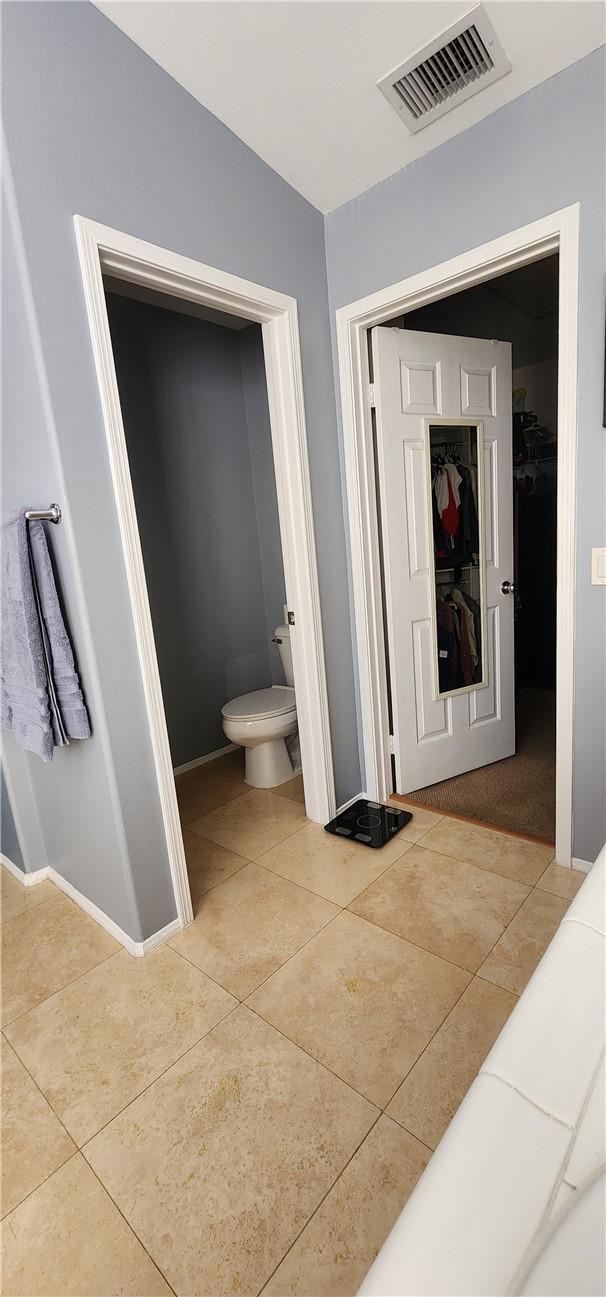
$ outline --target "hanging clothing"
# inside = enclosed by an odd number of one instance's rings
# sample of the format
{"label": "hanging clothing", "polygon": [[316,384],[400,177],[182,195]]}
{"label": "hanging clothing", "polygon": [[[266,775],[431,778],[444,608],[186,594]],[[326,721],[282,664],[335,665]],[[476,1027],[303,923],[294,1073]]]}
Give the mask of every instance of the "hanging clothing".
{"label": "hanging clothing", "polygon": [[449,479],[455,503],[458,509],[460,503],[459,486],[462,480],[457,466],[454,462],[446,462],[445,469]]}
{"label": "hanging clothing", "polygon": [[432,519],[434,546],[434,552],[436,559],[447,558],[448,552],[447,539],[444,532],[435,494],[433,491],[432,496]]}
{"label": "hanging clothing", "polygon": [[450,606],[458,623],[458,632],[459,654],[458,671],[459,687],[466,687],[474,683],[475,675],[475,664],[473,660],[469,635],[467,618],[462,599],[460,603],[454,599],[454,590]]}
{"label": "hanging clothing", "polygon": [[442,467],[436,471],[434,479],[434,490],[438,511],[441,517],[448,505],[449,499],[449,480],[444,468]]}
{"label": "hanging clothing", "polygon": [[477,515],[478,509],[478,499],[477,476],[477,470],[475,465],[470,465],[469,469],[472,493]]}
{"label": "hanging clothing", "polygon": [[438,660],[439,690],[442,694],[457,688],[457,684],[459,660],[458,637],[455,629],[455,618],[451,609],[438,594],[436,598],[437,628]]}
{"label": "hanging clothing", "polygon": [[442,523],[445,533],[449,536],[455,537],[459,529],[459,510],[454,497],[454,491],[450,475],[447,471],[445,474],[447,483],[448,497],[448,503],[446,508],[442,514]]}
{"label": "hanging clothing", "polygon": [[[465,623],[472,663],[474,668],[477,666],[479,659],[475,629],[474,617],[471,608],[469,607],[463,594],[456,586],[452,591],[452,597],[454,601],[461,610],[462,619]],[[470,681],[471,684],[476,681]]]}
{"label": "hanging clothing", "polygon": [[475,683],[479,682],[481,678],[482,634],[481,613],[480,606],[474,598],[466,592],[461,592],[465,601],[473,616],[475,641],[478,654],[478,663]]}

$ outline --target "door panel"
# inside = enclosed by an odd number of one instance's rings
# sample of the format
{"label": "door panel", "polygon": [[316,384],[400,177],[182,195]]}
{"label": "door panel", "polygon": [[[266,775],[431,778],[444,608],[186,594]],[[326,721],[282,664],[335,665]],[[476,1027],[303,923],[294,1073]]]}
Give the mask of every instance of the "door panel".
{"label": "door panel", "polygon": [[381,327],[372,330],[378,468],[397,789],[402,794],[513,754],[515,750],[513,656],[513,597],[502,593],[501,584],[513,577],[511,435],[511,351],[510,344]]}

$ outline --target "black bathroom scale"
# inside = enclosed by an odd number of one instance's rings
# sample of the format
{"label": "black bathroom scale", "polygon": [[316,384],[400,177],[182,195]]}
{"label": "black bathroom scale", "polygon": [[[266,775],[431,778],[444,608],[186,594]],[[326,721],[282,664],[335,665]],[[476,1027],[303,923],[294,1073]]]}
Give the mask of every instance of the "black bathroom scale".
{"label": "black bathroom scale", "polygon": [[325,826],[325,831],[341,837],[357,841],[369,847],[380,848],[393,838],[413,818],[411,813],[382,805],[366,799],[359,799],[347,808]]}

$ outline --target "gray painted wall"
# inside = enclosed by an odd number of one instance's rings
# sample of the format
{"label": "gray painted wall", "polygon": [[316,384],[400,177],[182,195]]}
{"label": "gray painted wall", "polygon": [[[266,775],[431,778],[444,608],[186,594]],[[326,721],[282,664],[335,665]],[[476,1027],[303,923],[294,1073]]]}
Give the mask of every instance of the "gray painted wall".
{"label": "gray painted wall", "polygon": [[[73,231],[72,214],[79,213],[293,296],[298,300],[311,475],[337,792],[340,801],[360,790],[345,549],[328,318],[323,217],[119,31],[90,3],[52,3],[7,3],[3,9],[3,72],[4,120],[43,365],[58,454],[57,469],[40,467],[17,492],[57,498],[68,513],[74,544],[68,548],[67,527],[57,539],[57,559],[95,733],[90,743],[74,746],[42,776],[50,798],[41,802],[40,818],[52,839],[52,863],[137,940],[159,929],[173,917],[174,906],[98,394]],[[13,443],[24,430],[20,421],[8,454],[21,455]]]}
{"label": "gray painted wall", "polygon": [[4,508],[59,499],[67,518],[51,540],[94,730],[92,739],[64,750],[45,768],[6,746],[12,787],[19,786],[19,824],[30,802],[41,827],[39,853],[136,939],[147,936],[171,920],[174,910],[154,769],[72,223],[76,212],[292,295],[298,299],[310,460],[337,794],[341,802],[360,789],[351,621],[326,279],[328,258],[331,314],[335,307],[572,202],[581,201],[580,334],[576,709],[575,724],[575,854],[591,860],[604,839],[604,589],[589,584],[589,548],[604,543],[605,436],[601,425],[603,368],[604,93],[603,52],[593,54],[330,215],[326,220],[88,3],[11,3],[3,5],[3,117],[14,181],[18,263],[7,289],[11,326],[6,373],[19,376],[6,430]]}
{"label": "gray painted wall", "polygon": [[[279,533],[271,525],[278,517],[260,325],[240,332],[176,312],[108,293],[107,303],[173,761],[178,766],[225,746],[220,707],[229,699],[271,683],[270,640],[276,620],[267,628],[266,601],[276,583],[279,587],[277,621],[285,598]],[[248,412],[258,471],[253,482]],[[246,360],[246,386],[243,380],[242,351]]]}
{"label": "gray painted wall", "polygon": [[[137,920],[125,851],[109,778],[106,743],[94,692],[94,670],[77,582],[77,552],[68,512],[64,524],[46,529],[58,573],[60,589],[91,716],[94,739],[57,750],[50,764],[20,750],[11,734],[3,734],[3,755],[27,871],[53,866],[114,918],[119,913],[124,927],[136,936]],[[47,505],[54,500],[65,503],[65,487],[52,408],[49,401],[45,369],[9,169],[4,160],[2,220],[3,229],[2,320],[3,373],[2,398],[2,512]]]}
{"label": "gray painted wall", "polygon": [[0,852],[25,873],[25,862],[16,827],[3,769],[0,766]]}
{"label": "gray painted wall", "polygon": [[590,548],[605,544],[606,437],[602,426],[604,347],[604,196],[605,192],[604,103],[604,53],[603,48],[503,108],[328,216],[325,223],[331,318],[338,307],[574,202],[581,205],[579,354],[575,707],[574,770],[574,855],[593,861],[606,836],[606,810],[604,802],[606,701],[604,588],[590,585]]}

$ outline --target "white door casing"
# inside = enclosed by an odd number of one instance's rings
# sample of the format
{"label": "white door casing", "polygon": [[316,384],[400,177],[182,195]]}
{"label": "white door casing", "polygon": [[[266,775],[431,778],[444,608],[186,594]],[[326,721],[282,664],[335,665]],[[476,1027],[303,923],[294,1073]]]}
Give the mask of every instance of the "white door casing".
{"label": "white door casing", "polygon": [[555,860],[569,868],[572,862],[576,531],[576,483],[580,204],[574,203],[456,254],[338,308],[335,317],[338,355],[349,537],[365,791],[373,800],[386,800],[393,789],[387,713],[387,687],[376,501],[371,399],[368,369],[367,330],[558,251],[559,256],[557,560],[556,711],[556,809]]}
{"label": "white door casing", "polygon": [[[513,580],[513,502],[511,380],[511,344],[379,326],[372,331],[374,394],[376,413],[377,459],[384,570],[387,634],[390,671],[396,790],[403,794],[514,754],[515,747],[513,596],[502,592],[502,582]],[[486,608],[484,624],[482,684],[463,687],[445,696],[439,693],[435,628],[431,467],[428,446],[428,426],[442,423],[477,426],[480,545],[486,560],[480,565]]]}
{"label": "white door casing", "polygon": [[335,796],[322,625],[311,498],[296,299],[78,215],[73,217],[106,436],[152,746],[179,926],[192,922],[193,912],[150,610],[104,292],[103,273],[262,324],[271,431],[287,598],[295,620],[291,639],[307,816],[322,824],[335,814]]}

